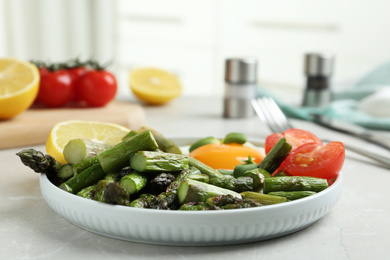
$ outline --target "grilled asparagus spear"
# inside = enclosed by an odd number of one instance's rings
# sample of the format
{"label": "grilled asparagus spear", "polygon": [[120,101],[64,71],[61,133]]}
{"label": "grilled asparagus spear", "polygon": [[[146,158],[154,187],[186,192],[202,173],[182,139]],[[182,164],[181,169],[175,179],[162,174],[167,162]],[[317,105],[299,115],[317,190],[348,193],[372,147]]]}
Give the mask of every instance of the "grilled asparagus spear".
{"label": "grilled asparagus spear", "polygon": [[208,198],[219,195],[226,195],[230,194],[238,198],[242,198],[240,194],[231,190],[226,189],[189,179],[185,179],[187,180],[182,181],[178,188],[177,195],[178,193],[178,200],[180,204],[191,202],[205,202]]}
{"label": "grilled asparagus spear", "polygon": [[316,194],[316,192],[312,191],[280,191],[278,192],[269,192],[268,195],[272,195],[277,196],[286,197],[288,201],[299,199]]}
{"label": "grilled asparagus spear", "polygon": [[177,209],[179,205],[178,202],[178,197],[176,193],[177,192],[171,191],[169,192],[163,192],[161,193],[151,200],[150,204],[150,208],[162,210],[173,210]]}
{"label": "grilled asparagus spear", "polygon": [[77,138],[69,141],[65,146],[63,150],[63,154],[66,161],[71,164],[75,164],[80,162],[86,159],[94,157],[101,152],[111,147],[111,146],[102,142],[98,142],[80,139],[81,138]]}
{"label": "grilled asparagus spear", "polygon": [[151,131],[151,132],[155,138],[157,143],[159,147],[163,152],[176,154],[180,154],[182,153],[179,147],[171,140],[165,137],[164,135],[152,128],[147,126],[144,126],[137,130],[138,134],[140,132],[147,131]]}
{"label": "grilled asparagus spear", "polygon": [[144,174],[136,172],[133,172],[121,178],[118,185],[131,195],[137,193],[144,188],[145,188],[148,182],[148,177]]}
{"label": "grilled asparagus spear", "polygon": [[157,175],[149,182],[149,187],[148,192],[157,195],[163,192],[174,182],[176,178],[173,174],[167,173],[161,173]]}
{"label": "grilled asparagus spear", "polygon": [[127,139],[104,151],[98,154],[97,157],[101,166],[106,173],[115,172],[120,170],[125,167],[129,165],[129,160],[136,152],[141,151],[150,151],[157,150],[158,146],[155,139],[150,131],[144,131],[128,139]]}
{"label": "grilled asparagus spear", "polygon": [[285,137],[282,137],[274,146],[260,163],[257,167],[263,169],[272,174],[281,164],[287,157],[289,154],[292,148],[292,146],[286,141]]}
{"label": "grilled asparagus spear", "polygon": [[192,166],[200,170],[201,173],[204,174],[208,175],[210,179],[213,178],[227,178],[226,175],[223,174],[209,166],[194,158],[190,157],[189,158],[189,166]]}
{"label": "grilled asparagus spear", "polygon": [[249,177],[241,177],[237,178],[210,178],[210,179],[209,183],[218,187],[219,187],[237,192],[252,191],[254,182],[253,183],[253,178]]}
{"label": "grilled asparagus spear", "polygon": [[190,167],[181,171],[180,173],[172,183],[167,187],[166,192],[170,192],[172,191],[176,193],[179,186],[181,182],[191,175],[197,175],[201,174],[200,170],[198,168],[190,166]]}
{"label": "grilled asparagus spear", "polygon": [[252,192],[248,191],[250,192],[243,192],[239,194],[241,194],[243,198],[255,201],[263,205],[270,205],[285,202],[287,202],[287,199],[284,197],[270,195],[257,192]]}
{"label": "grilled asparagus spear", "polygon": [[210,198],[206,200],[205,204],[223,209],[232,209],[241,208],[258,207],[262,206],[262,204],[255,201],[244,198],[238,198],[231,195],[221,195],[219,196],[215,196]]}
{"label": "grilled asparagus spear", "polygon": [[92,185],[90,186],[85,188],[79,191],[76,195],[87,199],[92,199],[95,193],[96,189],[96,185]]}
{"label": "grilled asparagus spear", "polygon": [[181,171],[178,175],[175,180],[171,182],[164,192],[159,193],[157,196],[150,201],[150,208],[159,209],[177,209],[179,205],[177,191],[178,193],[178,188],[182,181],[189,177],[189,176],[197,174],[197,175],[201,173],[200,172],[197,168],[193,167],[189,167]]}
{"label": "grilled asparagus spear", "polygon": [[57,185],[64,181],[64,179],[60,178],[59,173],[60,167],[61,167],[60,163],[55,160],[52,156],[48,155],[34,149],[25,149],[15,154],[19,156],[23,164],[38,173],[42,173],[46,174],[48,178],[53,184]]}
{"label": "grilled asparagus spear", "polygon": [[211,207],[205,203],[201,202],[190,202],[188,203],[182,204],[178,210],[189,211],[198,211],[209,210],[213,210],[217,209],[215,207]]}
{"label": "grilled asparagus spear", "polygon": [[179,172],[184,169],[189,167],[188,166],[189,157],[184,155],[175,154],[156,151],[138,151],[131,159],[131,167],[135,170],[139,172]]}
{"label": "grilled asparagus spear", "polygon": [[264,183],[263,192],[266,193],[277,191],[310,191],[319,192],[327,188],[328,186],[327,180],[319,178],[302,176],[286,176],[282,177],[265,178]]}
{"label": "grilled asparagus spear", "polygon": [[154,198],[150,200],[149,207],[155,209],[170,210],[179,208],[177,190],[181,182],[190,176],[195,174],[199,174],[200,172],[199,170],[193,167],[190,167],[185,169],[180,172],[175,179],[165,173],[158,175],[155,179],[157,178],[156,182],[164,182],[158,186],[163,186],[168,185],[165,190],[165,191],[157,193],[157,190],[153,189],[149,189],[148,191],[157,194]]}
{"label": "grilled asparagus spear", "polygon": [[104,190],[103,197],[105,203],[113,204],[116,205],[120,205],[129,206],[130,202],[130,197],[129,193],[119,186],[117,182],[109,182]]}
{"label": "grilled asparagus spear", "polygon": [[243,177],[249,177],[253,179],[253,191],[259,191],[263,188],[265,176],[264,173],[265,170],[258,168],[244,172],[243,175]]}
{"label": "grilled asparagus spear", "polygon": [[222,210],[242,208],[258,207],[262,205],[256,201],[238,198],[231,195],[221,195],[217,196],[211,197],[204,202],[192,202],[183,204],[178,210],[188,210],[192,211],[205,210]]}
{"label": "grilled asparagus spear", "polygon": [[155,197],[155,195],[151,194],[141,194],[140,197],[130,202],[130,207],[143,208],[150,208],[150,204],[151,202]]}
{"label": "grilled asparagus spear", "polygon": [[93,158],[88,158],[78,163],[71,165],[73,166],[73,170],[75,175],[81,172],[86,169],[95,164],[98,164],[99,162],[97,157],[91,157]]}
{"label": "grilled asparagus spear", "polygon": [[244,172],[255,169],[259,166],[255,163],[243,163],[245,164],[240,164],[234,167],[233,174],[235,178],[237,178],[243,176]]}
{"label": "grilled asparagus spear", "polygon": [[188,178],[202,182],[207,183],[211,182],[210,181],[210,177],[209,179],[208,175],[204,174],[191,174],[193,175],[189,175]]}
{"label": "grilled asparagus spear", "polygon": [[94,184],[105,177],[105,173],[100,165],[101,164],[95,164],[78,174],[68,180],[60,185],[59,184],[59,188],[60,188],[71,193],[77,194],[75,193],[77,193],[84,188]]}
{"label": "grilled asparagus spear", "polygon": [[96,189],[92,199],[96,201],[103,202],[105,202],[104,195],[105,190],[108,184],[112,182],[112,181],[107,180],[103,179],[99,181],[98,182],[96,185]]}

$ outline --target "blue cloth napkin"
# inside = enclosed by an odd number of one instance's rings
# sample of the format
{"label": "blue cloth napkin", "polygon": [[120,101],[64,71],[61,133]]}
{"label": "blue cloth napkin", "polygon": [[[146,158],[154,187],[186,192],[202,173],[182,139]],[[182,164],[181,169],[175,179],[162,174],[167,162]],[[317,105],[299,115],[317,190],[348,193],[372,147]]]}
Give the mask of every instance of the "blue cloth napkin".
{"label": "blue cloth napkin", "polygon": [[312,114],[314,113],[323,115],[332,118],[359,125],[367,128],[381,130],[390,130],[390,118],[376,117],[371,116],[361,111],[359,111],[357,107],[360,100],[372,94],[380,87],[384,85],[390,85],[390,62],[380,66],[369,73],[350,88],[344,91],[334,93],[334,100],[327,105],[319,108],[311,107],[295,107],[288,104],[260,87],[258,89],[258,96],[268,96],[274,98],[285,114],[289,117],[312,121]]}

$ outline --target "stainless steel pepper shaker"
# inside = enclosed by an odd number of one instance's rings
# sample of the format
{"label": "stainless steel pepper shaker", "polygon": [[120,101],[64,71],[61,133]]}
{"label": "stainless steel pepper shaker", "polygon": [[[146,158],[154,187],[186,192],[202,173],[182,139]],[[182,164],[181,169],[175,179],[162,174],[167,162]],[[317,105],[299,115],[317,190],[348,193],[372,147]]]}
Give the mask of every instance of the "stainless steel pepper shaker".
{"label": "stainless steel pepper shaker", "polygon": [[333,54],[329,53],[307,53],[305,56],[305,60],[304,71],[307,78],[303,101],[303,106],[312,107],[319,107],[323,106],[327,104],[331,101],[331,78],[333,74],[334,61],[335,59]]}
{"label": "stainless steel pepper shaker", "polygon": [[224,108],[224,112],[223,116],[226,118],[242,118],[254,116],[254,111],[251,104],[251,100],[256,97],[257,79],[257,59],[250,57],[246,58],[230,58],[225,60],[225,85]]}

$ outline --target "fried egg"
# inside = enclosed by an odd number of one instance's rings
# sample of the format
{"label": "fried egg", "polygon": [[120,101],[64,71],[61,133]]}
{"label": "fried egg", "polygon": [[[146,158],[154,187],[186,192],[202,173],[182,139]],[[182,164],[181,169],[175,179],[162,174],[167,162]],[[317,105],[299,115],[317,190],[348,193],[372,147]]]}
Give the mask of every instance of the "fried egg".
{"label": "fried egg", "polygon": [[236,165],[242,164],[244,160],[248,160],[248,156],[250,155],[255,163],[260,163],[264,157],[264,154],[260,151],[254,148],[247,146],[234,143],[229,144],[208,144],[200,147],[191,152],[189,155],[194,158],[215,169],[233,170]]}

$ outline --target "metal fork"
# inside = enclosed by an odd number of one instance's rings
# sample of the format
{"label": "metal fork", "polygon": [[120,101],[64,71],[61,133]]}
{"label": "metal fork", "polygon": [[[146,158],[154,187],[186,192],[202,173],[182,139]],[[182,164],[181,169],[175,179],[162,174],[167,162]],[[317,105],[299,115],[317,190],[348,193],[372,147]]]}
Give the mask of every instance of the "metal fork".
{"label": "metal fork", "polygon": [[[251,101],[254,109],[259,118],[264,124],[268,126],[270,130],[274,133],[281,133],[290,128],[294,128],[277,104],[272,98],[268,97],[261,97],[263,98],[254,99]],[[367,157],[378,162],[387,167],[390,168],[390,158],[387,158],[378,154],[372,153],[357,147],[349,145],[344,143],[345,148],[352,151],[356,153]],[[321,138],[322,141],[327,142],[331,141],[326,139]]]}

